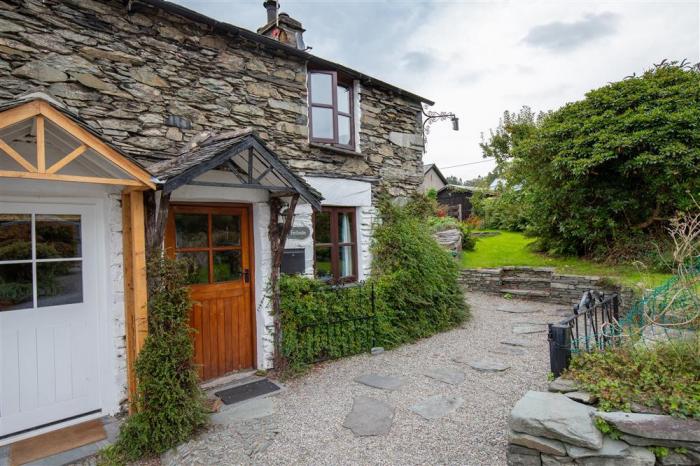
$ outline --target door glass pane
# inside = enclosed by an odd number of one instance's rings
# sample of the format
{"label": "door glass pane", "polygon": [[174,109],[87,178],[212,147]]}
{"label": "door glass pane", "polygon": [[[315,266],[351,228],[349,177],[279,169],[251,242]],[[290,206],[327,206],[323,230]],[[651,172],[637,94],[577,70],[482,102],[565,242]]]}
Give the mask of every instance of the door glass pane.
{"label": "door glass pane", "polygon": [[316,247],[316,257],[315,268],[316,278],[323,280],[331,280],[332,278],[331,251],[331,247]]}
{"label": "door glass pane", "polygon": [[351,213],[345,213],[339,212],[337,217],[338,219],[338,229],[339,243],[347,243],[352,242],[353,214]]}
{"label": "door glass pane", "polygon": [[208,247],[208,214],[187,214],[180,213],[175,214],[176,248],[185,248]]}
{"label": "door glass pane", "polygon": [[340,250],[339,269],[340,277],[347,277],[353,275],[353,246],[340,246],[339,252]]}
{"label": "door glass pane", "polygon": [[213,256],[214,262],[214,281],[217,282],[240,280],[242,274],[241,271],[241,252],[237,250],[230,250],[228,251],[215,251]]}
{"label": "door glass pane", "polygon": [[40,259],[45,258],[77,258],[81,257],[81,219],[80,215],[36,215],[36,257]]}
{"label": "door glass pane", "polygon": [[196,284],[209,283],[209,253],[205,251],[206,252],[198,252],[180,253],[176,254],[177,259],[180,259],[188,261],[188,270],[189,274],[188,279],[188,284]]}
{"label": "door glass pane", "polygon": [[338,118],[338,143],[340,144],[349,145],[351,140],[351,129],[350,118],[345,116],[339,115]]}
{"label": "door glass pane", "polygon": [[0,265],[0,311],[5,311],[32,308],[33,304],[32,277],[32,263],[25,264],[4,264]]}
{"label": "door glass pane", "polygon": [[240,245],[240,217],[231,215],[212,215],[212,242],[214,247],[221,246],[236,246]]}
{"label": "door glass pane", "polygon": [[312,137],[320,139],[333,139],[333,110],[328,108],[312,107]]}
{"label": "door glass pane", "polygon": [[83,302],[82,267],[82,261],[58,261],[56,262],[39,262],[36,264],[37,274],[37,303],[38,307],[43,307],[70,304]]}
{"label": "door glass pane", "polygon": [[315,222],[314,226],[315,240],[316,243],[331,243],[331,234],[330,232],[331,216],[330,212],[320,212],[315,215]]}
{"label": "door glass pane", "polygon": [[31,247],[31,215],[27,214],[0,214],[0,261],[17,260],[26,260],[32,258]]}
{"label": "door glass pane", "polygon": [[332,88],[333,82],[332,75],[321,73],[310,73],[310,87],[312,103],[317,103],[321,104],[332,105]]}
{"label": "door glass pane", "polygon": [[337,98],[338,100],[338,112],[350,113],[350,91],[348,87],[338,86],[337,90],[338,90]]}

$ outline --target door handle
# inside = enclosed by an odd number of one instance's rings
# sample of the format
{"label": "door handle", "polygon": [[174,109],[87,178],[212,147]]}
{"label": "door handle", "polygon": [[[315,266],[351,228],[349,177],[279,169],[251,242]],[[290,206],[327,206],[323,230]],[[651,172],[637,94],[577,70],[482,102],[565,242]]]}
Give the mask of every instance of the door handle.
{"label": "door handle", "polygon": [[249,283],[250,281],[250,274],[249,269],[244,269],[243,274],[244,281],[245,283]]}

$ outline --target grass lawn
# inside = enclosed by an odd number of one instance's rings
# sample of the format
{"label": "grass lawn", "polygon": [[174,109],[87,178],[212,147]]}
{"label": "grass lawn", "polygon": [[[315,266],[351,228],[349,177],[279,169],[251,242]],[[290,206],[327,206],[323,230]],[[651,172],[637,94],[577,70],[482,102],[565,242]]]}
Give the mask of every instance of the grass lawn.
{"label": "grass lawn", "polygon": [[496,236],[477,238],[475,251],[471,251],[462,253],[461,264],[463,268],[485,268],[505,266],[519,266],[554,267],[559,273],[586,275],[606,276],[617,279],[627,285],[636,285],[641,283],[646,287],[657,286],[672,275],[666,274],[649,272],[632,264],[613,266],[597,263],[573,257],[554,257],[532,251],[528,246],[536,239],[527,237],[521,233],[509,232],[502,232]]}

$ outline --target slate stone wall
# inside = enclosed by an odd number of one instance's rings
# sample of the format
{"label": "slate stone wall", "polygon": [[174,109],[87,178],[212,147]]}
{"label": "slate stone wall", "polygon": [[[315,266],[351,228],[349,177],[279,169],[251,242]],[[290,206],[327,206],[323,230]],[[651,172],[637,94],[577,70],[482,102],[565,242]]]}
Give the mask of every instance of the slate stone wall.
{"label": "slate stone wall", "polygon": [[[529,392],[513,407],[509,421],[509,443],[507,449],[507,466],[556,466],[560,465],[603,466],[648,466],[695,465],[700,464],[700,421],[648,413],[606,412],[598,411],[593,398],[570,383],[555,381],[550,386],[550,391],[558,391],[555,385],[559,385],[565,393]],[[615,438],[603,434],[595,427],[595,417],[605,421],[617,434]]]}
{"label": "slate stone wall", "polygon": [[466,269],[461,272],[460,283],[469,290],[500,294],[510,294],[516,297],[526,299],[535,299],[562,305],[572,305],[579,302],[584,292],[590,290],[600,291],[607,294],[614,293],[620,294],[623,309],[632,303],[634,297],[632,289],[613,284],[607,277],[568,275],[556,273],[553,268],[519,267],[503,267],[499,268]]}
{"label": "slate stone wall", "polygon": [[299,174],[318,174],[369,180],[375,183],[375,192],[381,189],[396,197],[416,191],[422,180],[422,158],[423,145],[419,120],[420,105],[381,88],[363,84],[354,86],[359,92],[359,154],[349,154],[310,146],[308,138],[307,71],[305,62],[238,37],[227,36],[163,11],[155,10],[129,15],[120,0],[0,0],[0,99],[10,99],[30,91],[45,91],[62,101],[129,155],[148,160],[176,154],[193,135],[205,130],[220,131],[251,127]]}

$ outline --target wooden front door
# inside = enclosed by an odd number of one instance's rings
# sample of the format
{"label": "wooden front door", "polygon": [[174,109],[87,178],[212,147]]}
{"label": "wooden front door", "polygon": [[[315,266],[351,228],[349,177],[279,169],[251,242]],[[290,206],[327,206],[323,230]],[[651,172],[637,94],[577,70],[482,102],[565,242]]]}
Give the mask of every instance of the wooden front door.
{"label": "wooden front door", "polygon": [[251,368],[254,364],[254,316],[251,304],[251,238],[248,206],[183,205],[176,204],[171,206],[166,235],[166,248],[169,255],[190,260],[192,265],[191,294],[194,303],[191,313],[191,322],[194,329],[195,359],[201,380],[209,380],[237,370]]}

